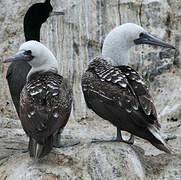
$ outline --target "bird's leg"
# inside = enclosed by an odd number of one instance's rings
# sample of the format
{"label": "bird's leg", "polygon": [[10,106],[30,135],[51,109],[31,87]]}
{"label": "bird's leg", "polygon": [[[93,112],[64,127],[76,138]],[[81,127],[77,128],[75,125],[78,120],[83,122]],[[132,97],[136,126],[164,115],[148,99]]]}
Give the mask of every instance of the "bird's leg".
{"label": "bird's leg", "polygon": [[28,152],[28,149],[25,149],[21,148],[23,149],[19,148],[11,148],[7,147],[6,149],[15,150],[23,151],[21,152],[24,153]]}
{"label": "bird's leg", "polygon": [[124,142],[123,137],[122,139],[121,129],[120,131],[117,127],[117,135],[116,140],[119,142]]}
{"label": "bird's leg", "polygon": [[126,142],[129,144],[134,144],[134,135],[132,133],[128,141]]}
{"label": "bird's leg", "polygon": [[92,143],[101,142],[124,142],[129,144],[133,144],[134,142],[134,135],[131,134],[131,136],[129,140],[128,141],[124,140],[123,140],[121,132],[121,130],[117,128],[117,135],[116,139],[106,140],[98,139],[94,139],[91,141]]}
{"label": "bird's leg", "polygon": [[70,147],[78,144],[81,142],[77,142],[69,144],[62,144],[61,141],[61,134],[59,131],[55,136],[54,134],[53,141],[53,147],[59,148],[62,147]]}
{"label": "bird's leg", "polygon": [[58,133],[53,136],[53,147],[60,147],[61,143],[60,144],[61,135],[59,131]]}
{"label": "bird's leg", "polygon": [[24,149],[22,152],[22,153],[26,153],[30,151],[28,149]]}
{"label": "bird's leg", "polygon": [[124,142],[128,144],[134,144],[134,136],[132,133],[131,135],[129,139],[130,140],[125,141],[127,140],[123,140],[121,132],[117,127],[117,139],[116,137],[117,141]]}
{"label": "bird's leg", "polygon": [[117,137],[114,139],[107,140],[99,139],[94,139],[91,141],[92,143],[101,142],[124,142],[124,140],[122,138],[121,132],[117,127]]}

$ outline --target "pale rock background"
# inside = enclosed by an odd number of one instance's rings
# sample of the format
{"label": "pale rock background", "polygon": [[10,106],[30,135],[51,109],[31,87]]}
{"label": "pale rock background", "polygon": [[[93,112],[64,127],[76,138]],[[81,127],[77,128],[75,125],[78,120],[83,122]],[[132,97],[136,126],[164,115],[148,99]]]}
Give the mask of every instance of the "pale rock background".
{"label": "pale rock background", "polygon": [[122,143],[110,143],[90,144],[91,138],[112,138],[116,133],[116,129],[109,123],[101,119],[85,107],[85,105],[80,83],[81,77],[86,68],[89,61],[92,57],[100,54],[103,41],[105,37],[112,28],[123,23],[129,22],[133,22],[143,26],[150,33],[166,41],[175,46],[180,52],[181,48],[181,0],[65,0],[52,0],[52,4],[55,10],[63,10],[66,15],[59,17],[51,17],[43,26],[41,32],[41,42],[45,44],[54,53],[58,60],[60,73],[69,79],[73,87],[74,95],[74,102],[72,110],[71,118],[62,135],[64,142],[81,140],[81,144],[71,148],[54,149],[51,154],[40,162],[36,162],[30,159],[27,153],[22,154],[20,150],[7,149],[12,148],[19,149],[27,147],[27,138],[22,129],[11,100],[5,77],[8,65],[2,64],[1,61],[11,55],[18,50],[20,44],[24,42],[23,25],[23,18],[28,8],[38,1],[32,0],[0,0],[0,58],[0,149],[0,179],[13,180],[41,179],[45,180],[68,179],[96,180],[103,179],[113,180],[122,179],[161,179],[170,180],[174,179],[181,180],[181,79],[180,56],[178,52],[158,47],[138,46],[130,51],[130,65],[140,72],[147,82],[154,99],[162,129],[165,138],[174,151],[174,155],[168,155],[161,152],[142,139],[136,138],[136,143],[132,146]]}

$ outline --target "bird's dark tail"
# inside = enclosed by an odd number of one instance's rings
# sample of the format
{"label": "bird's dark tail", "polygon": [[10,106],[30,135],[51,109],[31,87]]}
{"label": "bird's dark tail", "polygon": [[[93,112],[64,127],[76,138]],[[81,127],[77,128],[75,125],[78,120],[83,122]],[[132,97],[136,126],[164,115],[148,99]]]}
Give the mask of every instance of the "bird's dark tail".
{"label": "bird's dark tail", "polygon": [[153,142],[153,144],[151,141],[151,144],[160,150],[165,152],[169,154],[172,154],[172,152],[168,146],[169,145],[162,144],[158,144]]}
{"label": "bird's dark tail", "polygon": [[28,149],[29,151],[30,157],[37,159],[42,158],[50,152],[53,146],[53,136],[49,136],[45,141],[43,144],[36,143],[38,142],[34,139],[30,137]]}
{"label": "bird's dark tail", "polygon": [[149,130],[156,139],[155,141],[150,141],[151,144],[160,150],[170,154],[172,153],[171,149],[170,149],[161,136],[159,132],[156,127],[152,126],[148,127]]}

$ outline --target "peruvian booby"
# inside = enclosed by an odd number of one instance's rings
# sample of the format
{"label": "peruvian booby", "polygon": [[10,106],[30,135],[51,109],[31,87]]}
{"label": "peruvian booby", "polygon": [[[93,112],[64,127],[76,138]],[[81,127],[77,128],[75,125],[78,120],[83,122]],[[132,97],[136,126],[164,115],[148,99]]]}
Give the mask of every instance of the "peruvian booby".
{"label": "peruvian booby", "polygon": [[[159,149],[167,153],[171,152],[162,138],[159,132],[160,126],[159,122],[158,122],[156,110],[151,96],[148,89],[141,76],[132,68],[128,66],[129,58],[128,53],[130,48],[139,44],[146,44],[155,45],[175,49],[174,47],[155,37],[149,34],[141,27],[132,23],[127,23],[117,27],[110,32],[105,39],[102,50],[102,55],[94,58],[90,62],[86,71],[82,77],[82,88],[87,106],[91,109],[98,115],[104,119],[110,121],[113,125],[117,127],[117,138],[114,140],[93,140],[93,142],[101,142],[120,141],[132,144],[134,143],[134,135],[138,136],[149,141],[153,145]],[[131,138],[127,141],[123,140],[121,134],[121,130],[131,133]]]}
{"label": "peruvian booby", "polygon": [[[40,31],[42,24],[46,21],[49,16],[54,15],[62,15],[65,13],[61,12],[54,12],[49,0],[47,0],[43,3],[37,3],[32,5],[28,10],[25,15],[24,20],[24,29],[25,41],[33,40],[40,41]],[[8,69],[6,77],[7,79],[10,92],[11,96],[17,112],[19,117],[19,110],[20,94],[26,82],[26,77],[31,68],[31,66],[25,61],[20,61],[16,62],[12,62]]]}
{"label": "peruvian booby", "polygon": [[53,146],[53,141],[54,137],[57,133],[62,131],[65,126],[66,125],[70,115],[72,102],[72,91],[63,77],[57,73],[58,66],[57,61],[51,51],[38,41],[28,41],[21,45],[18,52],[14,55],[5,60],[4,63],[10,62],[14,62],[23,61],[28,63],[32,67],[27,76],[26,83],[21,93],[20,98],[20,109],[19,114],[22,126],[29,138],[29,144],[28,149],[31,157],[37,158],[41,158],[48,154],[51,150]]}
{"label": "peruvian booby", "polygon": [[[33,40],[40,41],[40,30],[43,23],[46,22],[47,18],[51,16],[58,15],[64,15],[64,12],[59,12],[53,11],[53,8],[51,4],[50,5],[50,0],[45,0],[45,2],[43,3],[37,3],[32,5],[28,10],[25,15],[24,20],[24,29],[25,41]],[[31,68],[31,66],[25,61],[13,61],[9,67],[7,72],[6,79],[7,79],[10,92],[11,96],[17,112],[19,117],[20,109],[20,94],[26,82],[26,78]],[[56,136],[55,135],[54,142],[54,146],[59,148],[60,144],[60,133],[58,133],[56,138]]]}

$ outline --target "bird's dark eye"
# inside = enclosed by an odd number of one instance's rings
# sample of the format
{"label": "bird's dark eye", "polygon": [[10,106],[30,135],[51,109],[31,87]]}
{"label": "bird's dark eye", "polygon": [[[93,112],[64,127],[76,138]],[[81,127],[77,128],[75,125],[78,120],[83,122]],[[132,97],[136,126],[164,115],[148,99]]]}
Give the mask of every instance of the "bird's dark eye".
{"label": "bird's dark eye", "polygon": [[32,53],[32,51],[31,50],[27,50],[26,52],[25,50],[25,55],[31,55]]}
{"label": "bird's dark eye", "polygon": [[144,33],[140,33],[139,36],[141,38],[145,37],[144,36]]}

